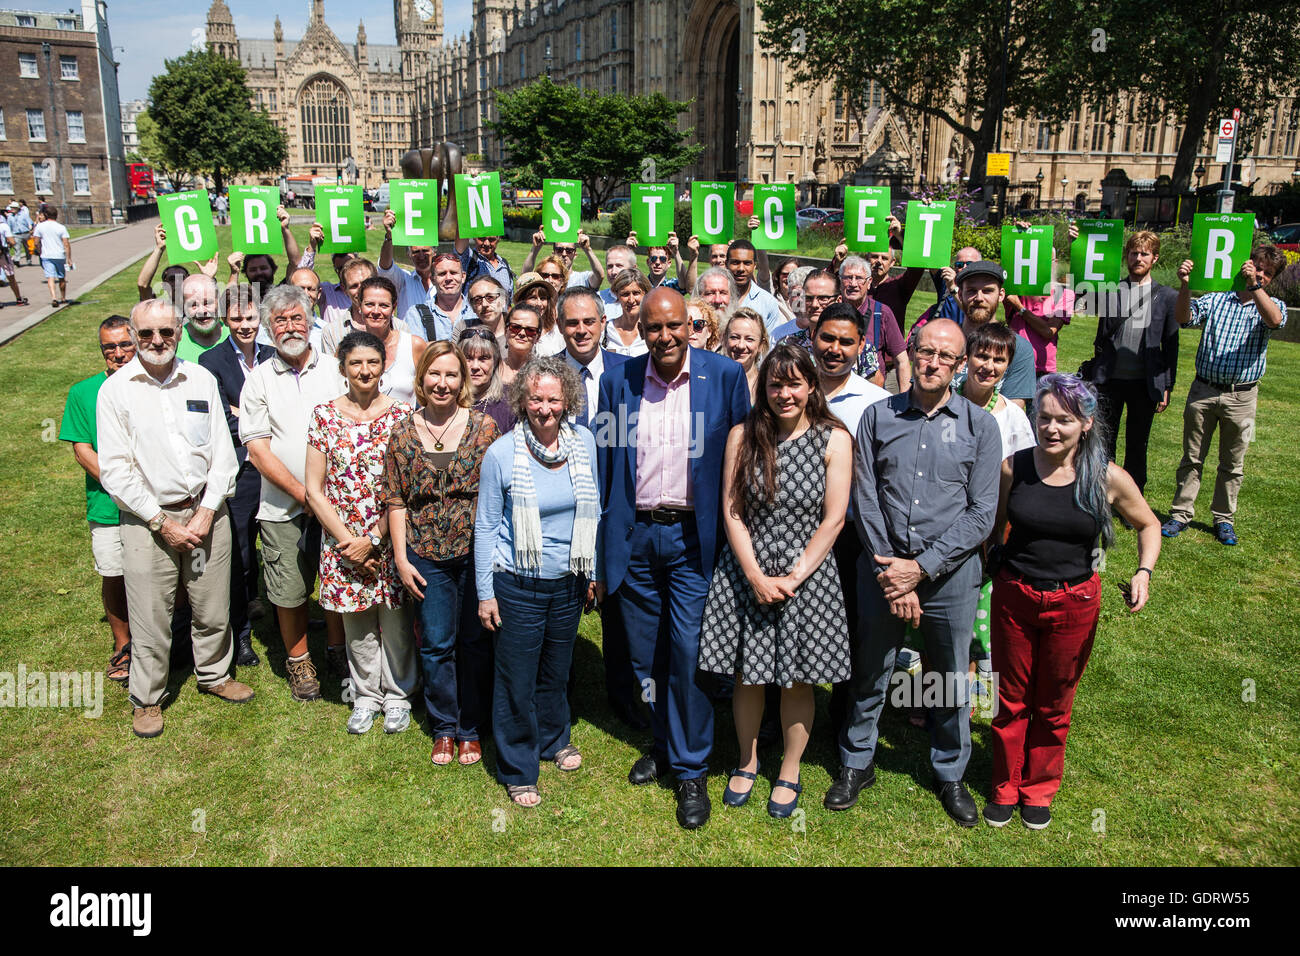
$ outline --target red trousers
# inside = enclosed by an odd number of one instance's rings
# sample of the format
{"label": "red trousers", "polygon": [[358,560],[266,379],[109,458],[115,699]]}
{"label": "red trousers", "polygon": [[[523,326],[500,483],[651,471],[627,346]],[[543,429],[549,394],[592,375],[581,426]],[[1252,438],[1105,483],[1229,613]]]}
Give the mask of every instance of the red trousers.
{"label": "red trousers", "polygon": [[1099,618],[1101,587],[1097,573],[1086,582],[1057,591],[1039,591],[1002,570],[994,580],[992,595],[992,667],[997,679],[1000,706],[992,722],[994,756],[992,802],[1048,807],[1061,784],[1065,748],[1075,693],[1092,648]]}

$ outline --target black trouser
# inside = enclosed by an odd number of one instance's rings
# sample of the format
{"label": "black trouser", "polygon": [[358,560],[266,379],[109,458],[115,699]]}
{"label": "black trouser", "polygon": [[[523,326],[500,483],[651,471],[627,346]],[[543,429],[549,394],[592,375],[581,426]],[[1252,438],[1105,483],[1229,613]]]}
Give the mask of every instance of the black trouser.
{"label": "black trouser", "polygon": [[1134,480],[1140,490],[1144,490],[1147,479],[1147,456],[1149,437],[1157,404],[1151,400],[1146,380],[1112,379],[1098,387],[1100,411],[1107,428],[1107,450],[1109,459],[1115,462],[1120,418],[1126,408],[1124,468]]}
{"label": "black trouser", "polygon": [[[858,559],[864,549],[856,527],[856,520],[849,519],[836,539],[832,552],[839,572],[847,621],[850,635],[857,634],[858,607],[857,572]],[[830,725],[836,741],[838,738],[850,704],[847,681],[833,683],[830,704]]]}
{"label": "black trouser", "polygon": [[232,639],[237,642],[248,638],[252,632],[249,616],[249,603],[257,598],[259,569],[255,540],[259,529],[255,516],[260,506],[261,476],[251,462],[245,461],[237,477],[235,492],[227,501],[232,523],[232,548],[230,582],[231,597],[230,624]]}

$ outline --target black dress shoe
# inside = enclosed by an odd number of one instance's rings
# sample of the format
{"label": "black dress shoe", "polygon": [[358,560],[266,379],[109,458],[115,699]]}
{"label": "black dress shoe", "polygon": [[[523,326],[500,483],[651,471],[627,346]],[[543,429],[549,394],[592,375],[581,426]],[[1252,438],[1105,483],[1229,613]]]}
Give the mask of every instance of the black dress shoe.
{"label": "black dress shoe", "polygon": [[620,722],[634,730],[647,730],[651,725],[649,720],[636,705],[629,705],[609,700],[609,705],[615,716]]}
{"label": "black dress shoe", "polygon": [[652,783],[664,775],[668,769],[668,763],[666,759],[649,752],[638,759],[628,775],[628,779],[631,784],[640,786]]}
{"label": "black dress shoe", "polygon": [[711,805],[707,790],[706,777],[702,776],[679,782],[677,790],[677,820],[680,826],[689,830],[697,829],[708,821],[711,810]]}
{"label": "black dress shoe", "polygon": [[849,809],[855,805],[861,790],[874,784],[875,780],[874,762],[863,770],[846,767],[841,767],[838,779],[828,790],[823,802],[826,809],[836,811]]}
{"label": "black dress shoe", "polygon": [[976,827],[979,818],[977,806],[971,794],[960,780],[953,782],[937,782],[939,798],[945,810],[954,821],[965,827]]}
{"label": "black dress shoe", "polygon": [[237,666],[246,667],[258,666],[260,661],[251,644],[251,639],[247,637],[238,640],[237,643],[234,662]]}

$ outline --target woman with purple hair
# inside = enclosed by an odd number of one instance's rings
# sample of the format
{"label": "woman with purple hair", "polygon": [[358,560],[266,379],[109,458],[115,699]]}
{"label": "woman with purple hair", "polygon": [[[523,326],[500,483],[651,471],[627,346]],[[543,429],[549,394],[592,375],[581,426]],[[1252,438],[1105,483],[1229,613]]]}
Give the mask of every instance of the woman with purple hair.
{"label": "woman with purple hair", "polygon": [[992,722],[994,759],[992,795],[984,811],[986,822],[997,828],[1009,822],[1018,805],[1024,826],[1041,830],[1050,824],[1050,804],[1060,786],[1074,695],[1094,642],[1101,603],[1100,568],[1104,551],[1113,542],[1112,508],[1138,531],[1138,568],[1123,590],[1131,612],[1139,612],[1148,601],[1150,581],[1160,550],[1160,525],[1131,476],[1108,459],[1103,420],[1097,416],[1097,391],[1076,376],[1052,373],[1038,380],[1032,417],[1039,445],[1019,451],[1003,463],[998,514],[991,541],[1000,543],[1009,522],[1005,545],[991,549],[996,567],[992,595],[992,667],[998,675],[999,708]]}

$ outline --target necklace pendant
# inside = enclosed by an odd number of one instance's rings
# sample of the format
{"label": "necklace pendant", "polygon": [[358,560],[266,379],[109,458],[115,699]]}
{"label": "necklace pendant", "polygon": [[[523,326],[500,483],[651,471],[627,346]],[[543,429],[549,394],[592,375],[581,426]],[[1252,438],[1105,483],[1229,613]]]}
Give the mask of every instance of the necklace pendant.
{"label": "necklace pendant", "polygon": [[442,451],[444,447],[442,441],[435,441],[434,447],[435,451]]}

